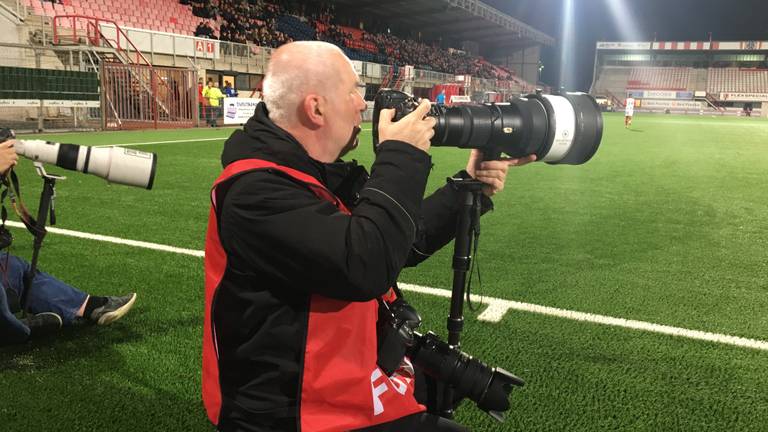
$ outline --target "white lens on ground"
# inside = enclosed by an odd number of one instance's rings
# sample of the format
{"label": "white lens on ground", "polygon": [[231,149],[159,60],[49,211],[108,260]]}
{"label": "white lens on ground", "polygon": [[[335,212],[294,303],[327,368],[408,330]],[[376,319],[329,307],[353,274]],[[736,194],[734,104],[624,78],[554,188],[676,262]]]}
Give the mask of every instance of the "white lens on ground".
{"label": "white lens on ground", "polygon": [[545,95],[544,98],[548,100],[553,110],[556,127],[553,141],[549,151],[542,161],[547,162],[557,162],[563,159],[567,154],[570,149],[574,139],[576,123],[576,118],[574,108],[568,100],[560,96],[550,95]]}

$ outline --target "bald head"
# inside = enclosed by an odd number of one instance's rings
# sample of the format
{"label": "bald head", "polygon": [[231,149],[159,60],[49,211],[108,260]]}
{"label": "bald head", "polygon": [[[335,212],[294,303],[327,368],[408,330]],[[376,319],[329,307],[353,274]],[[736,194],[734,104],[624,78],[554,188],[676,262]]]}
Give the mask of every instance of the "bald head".
{"label": "bald head", "polygon": [[310,94],[326,94],[337,85],[340,77],[352,70],[351,62],[337,46],[325,42],[315,41],[300,41],[286,44],[273,51],[263,83],[263,99],[269,111],[271,119],[280,125],[290,124],[297,121],[298,112],[306,96]]}

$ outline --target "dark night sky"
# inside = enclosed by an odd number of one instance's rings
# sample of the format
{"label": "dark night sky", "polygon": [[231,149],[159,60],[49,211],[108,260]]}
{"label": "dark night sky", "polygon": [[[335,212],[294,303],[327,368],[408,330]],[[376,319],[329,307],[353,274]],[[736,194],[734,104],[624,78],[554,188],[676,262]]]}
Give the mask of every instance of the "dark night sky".
{"label": "dark night sky", "polygon": [[[573,0],[575,11],[575,65],[568,90],[578,90],[587,91],[592,79],[596,41],[624,41],[618,29],[626,26],[617,25],[605,2],[624,3],[629,11],[629,15],[642,36],[641,41],[652,41],[656,35],[657,40],[682,41],[708,40],[708,32],[712,32],[714,40],[722,41],[735,40],[768,40],[768,0]],[[555,48],[547,51],[542,56],[545,67],[542,79],[548,84],[554,85],[559,82],[560,49],[563,45],[561,38],[564,0],[480,0],[554,37],[557,41]]]}

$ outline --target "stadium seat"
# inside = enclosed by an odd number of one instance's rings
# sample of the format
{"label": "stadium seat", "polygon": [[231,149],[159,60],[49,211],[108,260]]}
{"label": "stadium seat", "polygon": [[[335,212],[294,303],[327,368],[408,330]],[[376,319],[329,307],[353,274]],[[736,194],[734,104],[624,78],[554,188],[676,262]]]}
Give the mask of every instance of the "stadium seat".
{"label": "stadium seat", "polygon": [[678,90],[687,90],[689,86],[690,76],[690,68],[666,67],[636,67],[631,70],[629,78],[627,82],[627,88],[634,89]]}
{"label": "stadium seat", "polygon": [[710,68],[708,72],[707,92],[711,93],[732,92],[755,93],[768,93],[768,71],[760,69],[719,68]]}
{"label": "stadium seat", "polygon": [[[117,21],[129,27],[141,28],[151,30],[173,32],[186,35],[192,35],[199,21],[192,13],[190,6],[181,5],[177,0],[157,0],[150,2],[142,0],[66,0],[67,5],[55,4],[48,1],[25,0],[33,14],[51,17],[58,15],[81,15]],[[63,22],[59,22],[62,26],[71,27]],[[172,24],[172,19],[176,20],[176,24]]]}

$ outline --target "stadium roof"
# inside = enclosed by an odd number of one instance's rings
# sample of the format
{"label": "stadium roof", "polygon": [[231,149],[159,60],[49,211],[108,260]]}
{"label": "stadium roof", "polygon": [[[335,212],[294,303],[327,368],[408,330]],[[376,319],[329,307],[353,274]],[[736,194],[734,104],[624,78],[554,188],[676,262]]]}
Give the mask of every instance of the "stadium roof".
{"label": "stadium roof", "polygon": [[492,45],[500,48],[530,45],[533,42],[552,46],[556,42],[552,37],[478,0],[334,0],[335,3],[356,11],[364,11],[372,17],[409,26],[429,38],[445,38],[447,34],[454,38]]}

